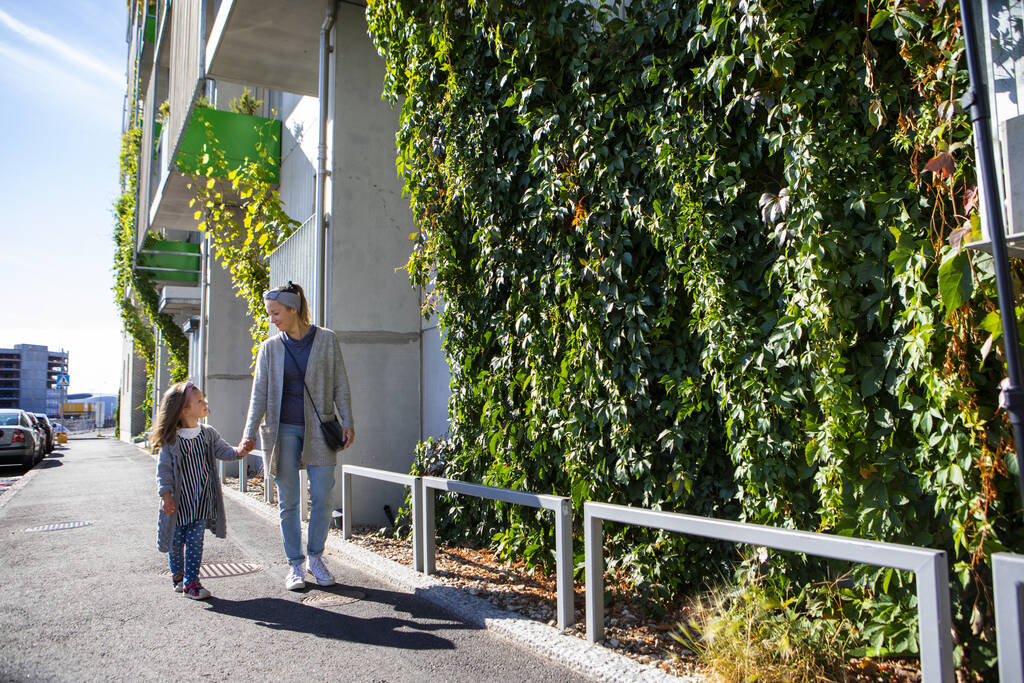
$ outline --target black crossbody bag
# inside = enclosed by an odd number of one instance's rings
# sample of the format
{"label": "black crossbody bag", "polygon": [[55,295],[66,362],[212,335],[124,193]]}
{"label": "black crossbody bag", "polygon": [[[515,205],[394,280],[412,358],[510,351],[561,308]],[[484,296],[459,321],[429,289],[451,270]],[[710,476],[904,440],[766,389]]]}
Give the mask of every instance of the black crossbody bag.
{"label": "black crossbody bag", "polygon": [[[326,443],[330,449],[336,452],[343,449],[346,443],[344,436],[343,429],[336,417],[326,422],[322,420],[316,407],[315,402],[303,378],[303,385],[306,392],[309,397]],[[298,369],[299,365],[296,358],[287,345],[287,343],[282,340],[285,349],[295,364]]]}

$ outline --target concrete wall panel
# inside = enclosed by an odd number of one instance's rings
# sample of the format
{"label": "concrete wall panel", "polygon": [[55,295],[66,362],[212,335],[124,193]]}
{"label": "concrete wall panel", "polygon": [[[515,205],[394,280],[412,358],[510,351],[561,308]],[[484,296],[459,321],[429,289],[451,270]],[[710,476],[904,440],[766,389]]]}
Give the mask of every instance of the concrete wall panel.
{"label": "concrete wall panel", "polygon": [[[217,264],[211,264],[207,364],[204,390],[210,404],[210,417],[208,421],[229,443],[237,444],[241,436],[252,386],[251,353],[252,341],[249,335],[250,319],[245,305],[234,293],[229,274]],[[237,466],[229,464],[226,471],[230,474],[237,473]]]}
{"label": "concrete wall panel", "polygon": [[[419,366],[419,345],[415,339],[405,343],[341,343],[351,388],[356,437],[352,447],[343,452],[338,462],[401,472],[409,472],[415,446],[419,438],[419,387],[416,379]],[[359,484],[354,509],[354,523],[383,525],[386,519],[382,506],[387,503],[395,513],[405,498],[402,489],[373,481],[364,481]],[[335,507],[341,507],[340,468],[334,493]],[[338,331],[339,337],[345,339],[345,333]]]}

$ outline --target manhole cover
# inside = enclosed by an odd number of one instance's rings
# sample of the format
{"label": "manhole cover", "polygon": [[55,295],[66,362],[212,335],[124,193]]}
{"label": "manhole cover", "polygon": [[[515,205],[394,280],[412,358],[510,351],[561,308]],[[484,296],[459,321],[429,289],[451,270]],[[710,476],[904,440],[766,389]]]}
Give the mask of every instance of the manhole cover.
{"label": "manhole cover", "polygon": [[[255,563],[237,562],[227,562],[223,563],[218,563],[202,564],[200,568],[199,577],[201,579],[221,578],[226,577],[239,576],[256,572],[260,570],[261,566]],[[162,575],[170,575],[169,568],[162,571]]]}
{"label": "manhole cover", "polygon": [[349,604],[359,601],[365,598],[365,593],[361,591],[349,589],[343,589],[335,592],[322,592],[318,591],[307,596],[300,601],[304,604],[317,607],[324,607],[337,606]]}
{"label": "manhole cover", "polygon": [[93,521],[73,521],[69,522],[63,522],[44,525],[23,530],[26,532],[41,532],[61,530],[76,528],[92,525]]}

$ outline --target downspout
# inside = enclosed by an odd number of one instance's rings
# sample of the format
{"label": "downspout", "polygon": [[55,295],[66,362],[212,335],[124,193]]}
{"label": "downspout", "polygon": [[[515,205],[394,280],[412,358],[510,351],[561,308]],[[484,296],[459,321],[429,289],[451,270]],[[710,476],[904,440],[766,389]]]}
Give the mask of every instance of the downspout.
{"label": "downspout", "polygon": [[200,317],[199,332],[197,342],[198,348],[195,379],[201,387],[206,388],[207,362],[208,321],[209,265],[209,243],[208,234],[204,231],[202,235],[200,250]]}
{"label": "downspout", "polygon": [[315,308],[313,312],[314,324],[325,325],[327,316],[326,291],[326,237],[327,233],[326,216],[326,178],[329,173],[327,162],[328,99],[330,91],[330,35],[336,20],[336,0],[328,0],[325,19],[320,30],[320,76],[318,92],[319,112],[319,128],[315,206],[314,265],[314,288]]}
{"label": "downspout", "polygon": [[986,204],[985,216],[991,244],[1004,346],[1004,353],[1007,370],[1007,385],[1002,391],[1002,396],[1012,429],[1018,469],[1018,491],[1021,498],[1021,510],[1024,510],[1024,448],[1024,366],[1022,362],[1015,310],[1012,279],[1010,272],[1003,219],[1003,210],[994,157],[987,89],[977,36],[972,0],[960,0],[962,28],[971,88],[961,102],[969,107],[973,126],[976,156],[981,177],[979,181]]}

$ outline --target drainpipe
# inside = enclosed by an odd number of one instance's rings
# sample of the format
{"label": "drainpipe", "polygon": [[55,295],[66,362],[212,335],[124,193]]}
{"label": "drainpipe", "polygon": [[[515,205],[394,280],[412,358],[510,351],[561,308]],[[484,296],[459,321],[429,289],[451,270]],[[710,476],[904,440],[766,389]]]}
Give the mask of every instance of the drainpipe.
{"label": "drainpipe", "polygon": [[197,342],[198,346],[196,374],[195,380],[203,390],[207,390],[206,383],[208,326],[209,258],[209,241],[208,234],[204,231],[202,235],[200,257],[200,315],[199,332]]}
{"label": "drainpipe", "polygon": [[960,0],[962,27],[971,86],[962,103],[970,105],[977,159],[981,177],[980,181],[986,202],[985,213],[988,232],[991,242],[1007,371],[1007,385],[1003,390],[1003,400],[1012,428],[1018,465],[1018,486],[1024,510],[1024,421],[1024,370],[1022,366],[1012,285],[1003,221],[1002,205],[993,156],[993,144],[989,122],[988,95],[976,38],[973,10],[974,0]]}
{"label": "drainpipe", "polygon": [[326,324],[326,243],[327,233],[325,184],[327,176],[330,172],[327,167],[328,98],[330,91],[330,35],[336,20],[336,0],[328,0],[325,19],[320,30],[320,76],[318,92],[319,110],[319,129],[315,207],[314,266],[314,286],[315,308],[313,312],[314,323],[321,326]]}

